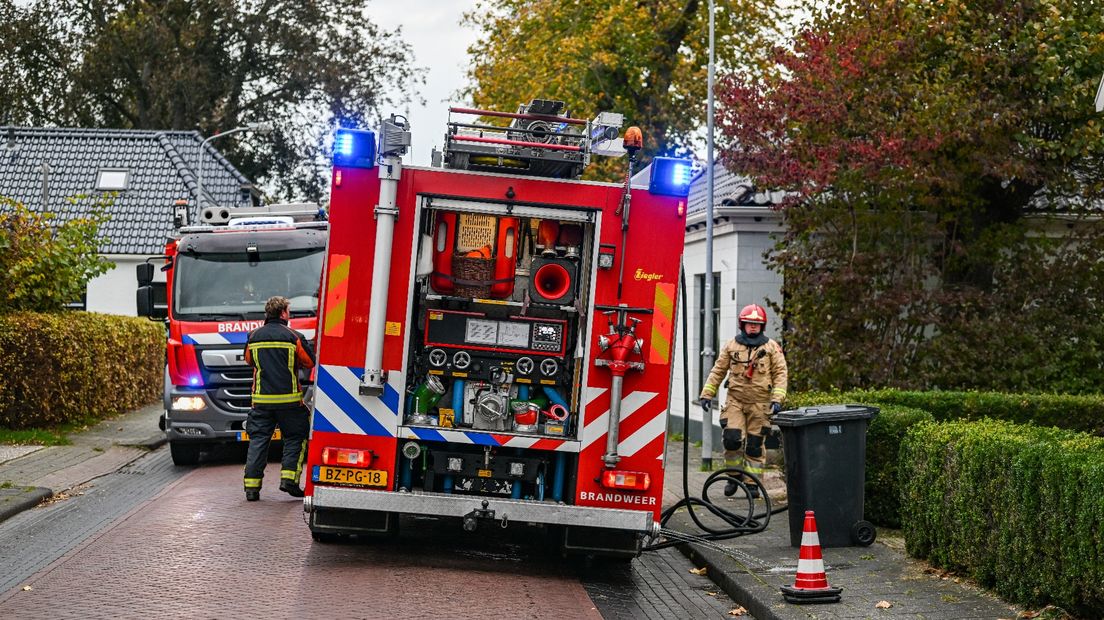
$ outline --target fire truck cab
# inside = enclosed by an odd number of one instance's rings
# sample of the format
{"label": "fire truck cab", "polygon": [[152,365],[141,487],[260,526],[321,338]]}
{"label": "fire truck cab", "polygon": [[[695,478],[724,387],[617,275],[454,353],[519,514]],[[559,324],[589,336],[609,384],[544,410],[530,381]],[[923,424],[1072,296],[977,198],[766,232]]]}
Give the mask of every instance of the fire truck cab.
{"label": "fire truck cab", "polygon": [[[156,305],[152,263],[138,265],[138,314],[166,320],[168,330],[161,429],[167,433],[172,457],[176,465],[196,465],[203,450],[217,444],[248,441],[244,426],[251,404],[252,371],[244,360],[244,345],[249,332],[264,323],[264,307],[269,296],[278,295],[290,298],[291,326],[312,341],[315,337],[321,277],[329,224],[317,205],[304,203],[250,207],[205,207],[200,213],[201,224],[190,225],[178,214],[179,227],[167,243],[162,270],[166,272],[165,304]],[[180,213],[186,213],[186,205],[178,205]]]}
{"label": "fire truck cab", "polygon": [[[407,125],[393,116],[379,132],[343,130],[336,135],[330,212],[332,229],[326,260],[317,385],[308,458],[305,508],[314,539],[328,542],[347,535],[394,534],[400,515],[426,515],[456,519],[469,531],[483,523],[544,525],[568,552],[635,557],[645,535],[656,533],[661,508],[675,308],[691,165],[687,159],[655,158],[649,187],[577,179],[593,155],[621,156],[620,115],[605,113],[590,121],[568,117],[558,101],[537,100],[513,113],[451,108],[445,147],[430,168],[403,167],[400,158],[411,141]],[[509,127],[453,118],[509,118]]]}

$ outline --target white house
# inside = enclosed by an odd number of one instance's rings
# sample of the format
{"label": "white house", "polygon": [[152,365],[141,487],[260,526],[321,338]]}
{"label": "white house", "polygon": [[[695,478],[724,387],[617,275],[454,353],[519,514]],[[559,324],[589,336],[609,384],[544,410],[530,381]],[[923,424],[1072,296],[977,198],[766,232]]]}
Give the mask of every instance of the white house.
{"label": "white house", "polygon": [[[110,193],[108,212],[111,218],[100,231],[108,240],[101,253],[116,265],[111,271],[89,282],[84,300],[75,306],[92,311],[135,316],[136,265],[163,253],[164,243],[174,227],[174,202],[186,199],[191,223],[197,221],[198,165],[203,164],[203,191],[209,201],[228,206],[252,204],[257,196],[250,181],[208,144],[201,149],[203,138],[195,131],[115,130],[87,129],[0,127],[0,195],[17,201],[34,210],[52,213],[63,220],[85,215],[95,199]],[[89,197],[74,202],[79,195]]]}
{"label": "white house", "polygon": [[[712,265],[714,282],[712,311],[714,315],[714,352],[719,351],[721,345],[736,335],[738,312],[744,306],[755,302],[767,308],[767,300],[781,303],[782,276],[767,267],[763,254],[774,245],[783,231],[781,213],[773,208],[781,199],[781,194],[758,192],[748,179],[734,175],[718,163],[715,167],[713,206],[714,216]],[[704,173],[692,182],[688,203],[684,258],[687,286],[689,369],[683,368],[682,359],[683,338],[681,317],[677,320],[674,376],[671,409],[672,414],[671,429],[676,430],[683,428],[684,404],[682,385],[688,381],[691,402],[690,415],[692,437],[700,434],[701,409],[694,404],[710,368],[702,368],[703,317],[706,309],[702,294],[705,280],[707,183]],[[777,340],[780,336],[782,323],[780,318],[768,308],[767,334]],[[718,434],[714,446],[720,446]]]}

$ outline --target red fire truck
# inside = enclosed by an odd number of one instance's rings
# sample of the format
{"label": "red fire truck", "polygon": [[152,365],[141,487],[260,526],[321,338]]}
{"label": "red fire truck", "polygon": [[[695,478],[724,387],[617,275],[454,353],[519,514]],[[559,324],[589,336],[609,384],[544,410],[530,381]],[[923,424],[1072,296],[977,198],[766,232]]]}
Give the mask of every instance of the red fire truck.
{"label": "red fire truck", "polygon": [[[400,514],[457,518],[468,531],[483,522],[543,525],[567,552],[634,557],[644,535],[656,532],[662,500],[665,444],[671,382],[674,318],[691,163],[686,159],[654,158],[648,187],[578,180],[593,155],[623,156],[620,115],[605,113],[590,121],[566,116],[562,101],[536,100],[513,113],[451,108],[444,151],[434,154],[433,168],[404,167],[399,159],[411,142],[406,121],[393,117],[375,133],[343,129],[336,134],[330,213],[331,235],[327,253],[305,508],[315,540],[396,532]],[[630,127],[623,142],[633,160],[640,130]],[[508,118],[508,127],[479,119]]]}
{"label": "red fire truck", "polygon": [[249,332],[264,323],[264,305],[269,296],[280,295],[290,298],[291,326],[313,341],[317,322],[319,290],[328,231],[324,213],[315,204],[293,204],[230,208],[213,206],[201,209],[199,225],[187,225],[187,205],[177,204],[177,231],[167,243],[162,269],[166,274],[164,306],[156,304],[152,263],[138,265],[138,314],[168,321],[163,415],[159,426],[167,433],[174,464],[196,465],[202,450],[215,444],[248,441],[243,427],[251,405],[252,372],[244,361],[244,345]]}

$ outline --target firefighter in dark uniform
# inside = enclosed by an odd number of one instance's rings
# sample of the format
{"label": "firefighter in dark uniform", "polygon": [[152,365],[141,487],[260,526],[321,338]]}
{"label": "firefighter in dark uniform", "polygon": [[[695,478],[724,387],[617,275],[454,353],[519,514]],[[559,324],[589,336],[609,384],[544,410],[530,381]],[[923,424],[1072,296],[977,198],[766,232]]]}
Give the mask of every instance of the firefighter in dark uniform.
{"label": "firefighter in dark uniform", "polygon": [[[727,398],[720,418],[726,467],[738,467],[761,478],[765,470],[765,440],[770,434],[770,417],[779,412],[787,393],[788,381],[788,370],[781,346],[762,333],[767,321],[766,310],[760,306],[754,304],[743,307],[738,317],[739,331],[735,338],[724,345],[700,395],[700,403],[706,413],[710,412],[719,387],[727,374],[728,382]],[[726,496],[734,495],[738,487],[736,481],[730,480],[723,491]],[[751,497],[758,497],[758,486],[749,485]]]}
{"label": "firefighter in dark uniform", "polygon": [[280,490],[296,498],[305,496],[299,485],[309,429],[309,412],[303,401],[303,394],[298,375],[299,370],[312,368],[315,364],[314,353],[305,337],[288,326],[290,316],[288,298],[274,296],[267,300],[265,308],[265,324],[249,333],[245,351],[245,360],[253,368],[252,407],[246,423],[249,445],[244,477],[245,496],[248,501],[258,501],[271,437],[277,427],[281,429],[284,444],[282,457]]}

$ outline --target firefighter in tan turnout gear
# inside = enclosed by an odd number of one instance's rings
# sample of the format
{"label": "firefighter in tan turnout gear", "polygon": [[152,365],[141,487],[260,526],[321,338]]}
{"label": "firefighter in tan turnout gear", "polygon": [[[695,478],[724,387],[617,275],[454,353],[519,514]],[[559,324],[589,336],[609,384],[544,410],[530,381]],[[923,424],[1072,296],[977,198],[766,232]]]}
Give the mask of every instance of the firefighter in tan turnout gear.
{"label": "firefighter in tan turnout gear", "polygon": [[[720,417],[726,467],[739,467],[759,477],[764,473],[765,457],[765,439],[770,433],[770,417],[779,412],[786,395],[788,378],[786,362],[780,344],[762,334],[768,319],[764,307],[754,304],[743,307],[739,315],[739,333],[723,347],[701,392],[699,402],[705,412],[710,414],[719,386],[728,375],[728,394]],[[738,487],[735,481],[729,480],[724,490],[726,496],[734,495]],[[751,497],[758,497],[758,487],[750,485]]]}

